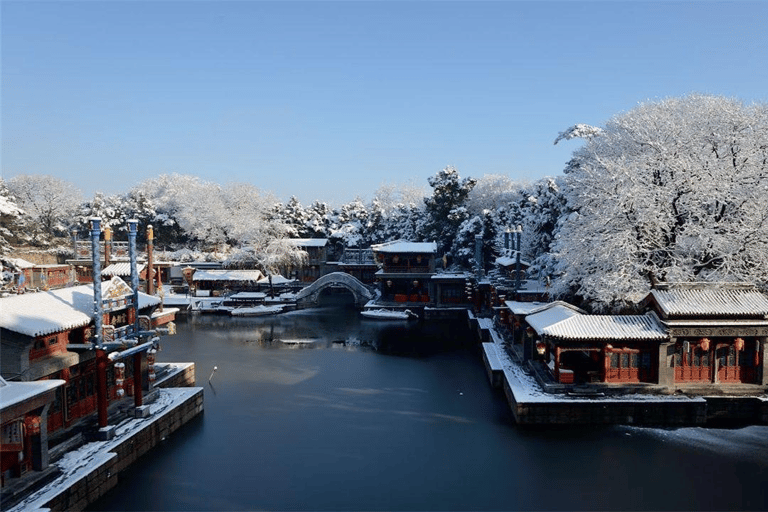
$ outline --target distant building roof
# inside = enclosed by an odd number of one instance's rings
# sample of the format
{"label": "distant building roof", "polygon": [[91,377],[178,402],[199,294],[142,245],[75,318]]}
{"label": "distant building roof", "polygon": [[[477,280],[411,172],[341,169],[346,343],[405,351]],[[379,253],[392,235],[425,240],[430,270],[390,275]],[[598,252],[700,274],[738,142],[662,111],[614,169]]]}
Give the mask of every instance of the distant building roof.
{"label": "distant building roof", "polygon": [[[93,320],[93,284],[87,284],[43,292],[28,293],[0,298],[0,327],[32,337],[36,337],[86,326]],[[116,277],[111,281],[103,284],[102,295],[107,298],[118,284],[122,290],[131,290],[120,278]],[[139,309],[159,304],[159,298],[139,292]]]}
{"label": "distant building roof", "polygon": [[[274,285],[285,284],[290,283],[295,281],[295,279],[290,279],[283,276],[279,274],[272,274],[271,277],[271,283]],[[266,284],[270,283],[270,276],[265,276],[257,282],[260,284]]]}
{"label": "distant building roof", "polygon": [[520,315],[527,315],[534,311],[542,308],[547,303],[537,302],[529,302],[513,301],[509,300],[504,302],[506,306],[513,314]]}
{"label": "distant building roof", "polygon": [[680,286],[652,290],[649,295],[656,303],[664,317],[695,316],[710,316],[768,317],[768,298],[754,288],[742,287],[714,286]]}
{"label": "distant building roof", "polygon": [[371,249],[376,252],[383,253],[436,253],[437,249],[437,246],[435,242],[416,242],[395,241],[385,243],[372,245]]}
{"label": "distant building roof", "polygon": [[35,264],[21,258],[3,258],[6,262],[20,269],[31,268],[35,266]]}
{"label": "distant building roof", "polygon": [[[516,265],[517,261],[517,251],[508,251],[509,254],[503,255],[496,258],[495,264],[504,267],[508,267]],[[520,262],[522,266],[529,267],[530,263],[522,259],[521,258]]]}
{"label": "distant building roof", "polygon": [[251,281],[256,282],[265,277],[260,270],[197,270],[193,276],[193,281]]}
{"label": "distant building roof", "polygon": [[328,242],[328,238],[297,238],[293,239],[287,239],[288,242],[300,247],[322,247],[326,246]]}
{"label": "distant building roof", "polygon": [[[107,276],[117,276],[122,277],[131,276],[131,267],[129,262],[116,262],[118,263],[113,263],[106,267],[101,271],[102,275]],[[139,273],[143,271],[146,265],[142,263],[137,265],[137,270]]]}

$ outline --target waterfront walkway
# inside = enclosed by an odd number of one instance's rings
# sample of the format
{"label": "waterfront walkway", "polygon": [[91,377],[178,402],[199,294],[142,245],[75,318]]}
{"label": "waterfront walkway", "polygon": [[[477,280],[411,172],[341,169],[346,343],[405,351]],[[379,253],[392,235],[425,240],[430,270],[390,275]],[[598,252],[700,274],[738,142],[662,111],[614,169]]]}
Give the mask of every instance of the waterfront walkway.
{"label": "waterfront walkway", "polygon": [[96,441],[85,444],[79,448],[65,453],[60,459],[52,464],[59,474],[41,488],[30,494],[10,508],[8,512],[24,512],[50,510],[82,510],[117,484],[119,473],[128,467],[132,462],[182,425],[202,411],[203,388],[197,387],[157,389],[154,400],[149,406],[149,416],[145,418],[127,418],[116,426],[114,438],[108,441]]}

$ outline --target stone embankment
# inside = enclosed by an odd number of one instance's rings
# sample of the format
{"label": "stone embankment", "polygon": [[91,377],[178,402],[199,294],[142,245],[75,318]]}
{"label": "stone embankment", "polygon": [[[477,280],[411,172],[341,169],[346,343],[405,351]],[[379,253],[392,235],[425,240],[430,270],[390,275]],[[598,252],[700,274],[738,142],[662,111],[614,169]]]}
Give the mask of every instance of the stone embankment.
{"label": "stone embankment", "polygon": [[194,363],[182,363],[166,365],[164,375],[157,385],[161,387],[148,396],[149,416],[140,418],[128,418],[116,426],[114,438],[110,440],[90,442],[77,449],[66,452],[55,464],[59,470],[59,474],[51,482],[23,499],[9,510],[16,512],[40,510],[61,511],[74,511],[83,510],[115,486],[123,472],[128,470],[136,460],[147,453],[181,427],[202,413],[204,406],[204,395],[202,387],[176,387],[194,385]]}

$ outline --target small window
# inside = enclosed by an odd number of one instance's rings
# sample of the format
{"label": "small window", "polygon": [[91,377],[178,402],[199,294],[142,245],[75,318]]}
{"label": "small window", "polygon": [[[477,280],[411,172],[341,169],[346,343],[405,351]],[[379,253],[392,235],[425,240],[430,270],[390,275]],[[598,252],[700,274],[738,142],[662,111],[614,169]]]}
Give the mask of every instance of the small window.
{"label": "small window", "polygon": [[619,354],[617,353],[611,353],[610,356],[610,364],[611,368],[618,368],[619,366]]}
{"label": "small window", "polygon": [[622,353],[621,356],[621,367],[624,368],[628,368],[629,366],[629,354],[627,353]]}
{"label": "small window", "polygon": [[57,341],[57,337],[53,336],[55,337],[50,337],[48,340],[48,345],[51,346],[56,345],[58,340]]}
{"label": "small window", "polygon": [[637,353],[631,353],[630,356],[630,367],[633,368],[638,368],[639,358]]}

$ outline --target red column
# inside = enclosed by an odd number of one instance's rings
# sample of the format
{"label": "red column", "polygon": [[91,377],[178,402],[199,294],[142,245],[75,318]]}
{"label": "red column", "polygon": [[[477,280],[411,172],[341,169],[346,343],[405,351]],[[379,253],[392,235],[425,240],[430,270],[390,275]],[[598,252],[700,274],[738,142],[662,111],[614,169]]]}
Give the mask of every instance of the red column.
{"label": "red column", "polygon": [[97,367],[97,398],[98,424],[100,428],[106,427],[108,423],[108,409],[107,381],[106,372],[108,360],[105,350],[96,349]]}
{"label": "red column", "polygon": [[134,355],[133,373],[134,385],[134,403],[137,408],[143,404],[142,387],[142,353],[140,352],[135,354]]}

